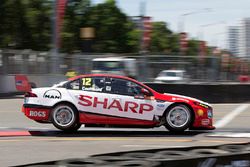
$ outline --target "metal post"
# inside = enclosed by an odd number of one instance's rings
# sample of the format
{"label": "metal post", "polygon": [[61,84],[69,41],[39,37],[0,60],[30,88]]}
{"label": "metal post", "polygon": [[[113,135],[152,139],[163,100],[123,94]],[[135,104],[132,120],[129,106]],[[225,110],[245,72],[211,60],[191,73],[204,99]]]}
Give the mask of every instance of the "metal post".
{"label": "metal post", "polygon": [[140,3],[140,27],[141,31],[140,42],[140,49],[141,61],[142,59],[141,64],[142,62],[141,67],[143,72],[141,77],[141,81],[146,81],[148,78],[148,67],[146,55],[146,49],[145,51],[143,36],[144,38],[144,18],[146,11],[146,2],[144,1]]}
{"label": "metal post", "polygon": [[51,64],[51,73],[54,74],[58,73],[58,65],[57,65],[59,57],[58,52],[58,45],[57,47],[58,42],[57,25],[57,0],[54,0],[53,5],[52,22],[52,33],[53,31],[52,38],[52,49],[50,62]]}

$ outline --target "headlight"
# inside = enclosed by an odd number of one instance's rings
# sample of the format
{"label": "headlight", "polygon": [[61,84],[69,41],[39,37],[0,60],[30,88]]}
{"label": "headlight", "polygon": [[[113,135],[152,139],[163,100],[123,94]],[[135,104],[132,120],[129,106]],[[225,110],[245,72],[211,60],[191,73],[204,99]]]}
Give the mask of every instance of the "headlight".
{"label": "headlight", "polygon": [[213,114],[212,109],[208,109],[207,112],[207,116],[208,118],[212,118],[213,116]]}

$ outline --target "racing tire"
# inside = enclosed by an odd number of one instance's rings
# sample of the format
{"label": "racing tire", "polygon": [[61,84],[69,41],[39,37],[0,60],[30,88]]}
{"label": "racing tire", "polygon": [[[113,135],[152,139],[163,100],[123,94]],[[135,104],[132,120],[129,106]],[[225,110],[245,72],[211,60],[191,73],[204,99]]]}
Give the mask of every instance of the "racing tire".
{"label": "racing tire", "polygon": [[193,118],[193,114],[191,110],[185,105],[181,104],[177,104],[167,109],[165,116],[165,124],[164,126],[171,132],[182,132],[189,128],[192,122]]}
{"label": "racing tire", "polygon": [[80,128],[82,124],[78,123],[76,123],[74,127],[69,130],[72,131],[77,131],[79,128],[80,130]]}
{"label": "racing tire", "polygon": [[71,105],[65,104],[60,104],[56,106],[55,106],[52,111],[51,118],[53,125],[57,128],[64,131],[71,132],[77,131],[81,126],[81,125],[79,122],[79,117],[78,113],[75,108]]}

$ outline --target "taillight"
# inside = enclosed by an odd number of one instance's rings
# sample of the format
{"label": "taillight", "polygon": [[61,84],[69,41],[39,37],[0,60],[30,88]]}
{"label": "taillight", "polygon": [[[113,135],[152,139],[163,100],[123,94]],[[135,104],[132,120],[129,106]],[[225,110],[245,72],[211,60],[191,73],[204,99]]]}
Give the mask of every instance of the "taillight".
{"label": "taillight", "polygon": [[26,92],[24,95],[24,97],[36,97],[38,96],[34,93],[30,92]]}

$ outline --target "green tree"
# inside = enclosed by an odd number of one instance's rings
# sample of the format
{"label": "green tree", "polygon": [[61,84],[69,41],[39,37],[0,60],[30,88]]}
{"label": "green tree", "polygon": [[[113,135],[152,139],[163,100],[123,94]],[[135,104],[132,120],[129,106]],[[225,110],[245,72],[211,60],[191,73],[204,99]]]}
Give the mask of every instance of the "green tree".
{"label": "green tree", "polygon": [[195,39],[192,39],[188,41],[188,49],[186,54],[189,55],[198,55],[199,53],[199,41]]}
{"label": "green tree", "polygon": [[25,8],[22,2],[17,0],[6,0],[2,2],[1,3],[1,15],[0,13],[1,19],[0,17],[1,23],[1,31],[0,29],[1,37],[1,47],[7,47],[11,45],[12,46],[18,48],[23,48],[26,42],[23,38],[27,37],[27,33],[25,32],[27,27],[27,24],[24,17],[25,13]]}
{"label": "green tree", "polygon": [[0,47],[7,47],[12,46],[12,48],[21,49],[47,50],[50,37],[50,16],[49,12],[51,8],[47,5],[44,5],[46,1],[42,0],[32,0],[34,1],[26,0],[5,0],[1,2],[0,9],[0,20],[1,25],[0,32]]}
{"label": "green tree", "polygon": [[0,48],[3,47],[4,47],[4,31],[5,31],[4,29],[5,25],[6,13],[6,0],[2,0],[0,4]]}
{"label": "green tree", "polygon": [[30,49],[37,50],[46,50],[50,49],[51,37],[52,32],[51,31],[51,16],[52,4],[43,0],[31,0],[33,1],[27,0],[22,0],[26,8],[25,17],[26,22],[28,27],[25,28],[29,37],[28,46],[25,47],[30,47]]}
{"label": "green tree", "polygon": [[176,33],[172,34],[169,38],[170,46],[169,44],[170,49],[170,53],[173,54],[179,54],[180,50],[180,49],[179,34]]}
{"label": "green tree", "polygon": [[82,26],[91,27],[95,27],[95,36],[96,34],[94,45],[93,47],[95,52],[105,52],[120,53],[133,52],[138,49],[138,43],[139,39],[137,37],[139,36],[137,31],[134,30],[135,26],[128,18],[116,5],[115,0],[109,0],[105,2],[92,7],[90,9],[86,14],[86,22]]}
{"label": "green tree", "polygon": [[151,40],[150,51],[152,52],[156,52],[167,53],[171,52],[170,41],[172,34],[172,32],[167,28],[167,24],[164,22],[153,22],[153,27],[151,36]]}
{"label": "green tree", "polygon": [[[92,6],[90,0],[68,0],[61,35],[61,52],[70,52],[81,49],[80,28],[83,27],[91,27],[95,28],[95,37],[93,47],[94,52],[102,52],[125,53],[138,52],[140,47],[140,42],[141,32],[135,22],[118,8],[115,0],[107,0],[103,3]],[[18,49],[49,50],[51,47],[51,37],[52,33],[51,22],[51,18],[53,10],[53,1],[49,0],[2,0],[0,4],[0,47],[3,48],[10,47]],[[167,26],[166,22],[154,22],[153,25],[151,44],[150,43],[149,51],[156,53],[179,54],[179,35],[172,32]],[[189,43],[189,47],[187,54],[193,55],[197,53],[197,41],[192,39]]]}

